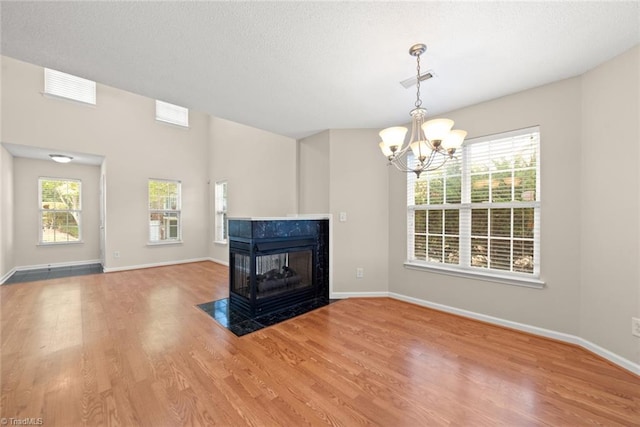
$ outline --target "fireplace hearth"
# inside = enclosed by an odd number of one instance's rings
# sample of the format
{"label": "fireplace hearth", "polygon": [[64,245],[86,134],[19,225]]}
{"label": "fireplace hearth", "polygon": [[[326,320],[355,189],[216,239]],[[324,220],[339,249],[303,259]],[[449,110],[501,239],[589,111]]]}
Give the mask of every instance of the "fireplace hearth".
{"label": "fireplace hearth", "polygon": [[229,219],[229,251],[230,277],[229,302],[231,307],[249,317],[255,317],[285,309],[301,303],[315,301],[329,301],[329,219],[302,219],[298,218],[264,219],[257,219]]}

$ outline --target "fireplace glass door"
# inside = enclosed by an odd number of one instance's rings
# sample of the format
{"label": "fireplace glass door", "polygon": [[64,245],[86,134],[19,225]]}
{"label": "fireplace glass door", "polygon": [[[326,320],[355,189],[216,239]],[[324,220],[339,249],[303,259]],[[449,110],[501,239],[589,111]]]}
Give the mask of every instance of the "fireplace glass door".
{"label": "fireplace glass door", "polygon": [[[255,285],[256,299],[271,297],[279,294],[312,287],[313,283],[312,275],[313,269],[313,252],[310,248],[306,250],[293,251],[271,254],[257,255],[255,260],[256,264],[255,271]],[[251,298],[250,256],[234,252],[233,264],[234,268],[232,291],[246,298]]]}

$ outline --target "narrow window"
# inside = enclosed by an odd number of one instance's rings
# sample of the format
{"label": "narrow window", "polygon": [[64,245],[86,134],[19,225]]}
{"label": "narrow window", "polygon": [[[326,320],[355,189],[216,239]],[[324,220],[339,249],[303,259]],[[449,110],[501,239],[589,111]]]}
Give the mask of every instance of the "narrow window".
{"label": "narrow window", "polygon": [[82,213],[81,198],[81,181],[73,179],[39,177],[39,194],[40,222],[39,243],[44,244],[56,244],[73,243],[81,241],[81,217]]}
{"label": "narrow window", "polygon": [[93,105],[96,105],[96,82],[46,68],[44,70],[44,93],[48,95],[69,99]]}
{"label": "narrow window", "polygon": [[162,180],[150,179],[148,183],[149,205],[149,242],[153,243],[172,242],[181,241],[182,236],[181,231],[181,181]]}
{"label": "narrow window", "polygon": [[227,243],[228,230],[227,229],[227,181],[220,181],[215,183],[215,242],[220,243]]}

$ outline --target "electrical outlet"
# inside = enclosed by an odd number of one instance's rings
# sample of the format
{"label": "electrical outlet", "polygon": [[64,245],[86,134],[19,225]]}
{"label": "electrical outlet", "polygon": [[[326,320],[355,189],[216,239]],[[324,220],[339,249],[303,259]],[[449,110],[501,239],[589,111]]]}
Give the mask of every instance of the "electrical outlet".
{"label": "electrical outlet", "polygon": [[632,317],[632,334],[637,337],[640,337],[640,318],[638,318]]}
{"label": "electrical outlet", "polygon": [[114,251],[113,254],[114,258],[120,258],[120,252],[118,251]]}
{"label": "electrical outlet", "polygon": [[359,279],[364,277],[364,269],[362,268],[357,268],[356,271],[356,278],[360,278]]}

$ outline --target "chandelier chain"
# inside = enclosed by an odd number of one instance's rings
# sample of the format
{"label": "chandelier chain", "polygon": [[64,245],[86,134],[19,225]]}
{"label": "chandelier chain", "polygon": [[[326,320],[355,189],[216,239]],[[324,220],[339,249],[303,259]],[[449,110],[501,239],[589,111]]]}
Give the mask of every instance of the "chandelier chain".
{"label": "chandelier chain", "polygon": [[378,144],[388,161],[401,171],[415,173],[416,177],[420,178],[421,173],[439,169],[449,160],[453,158],[456,151],[464,142],[467,132],[462,130],[452,130],[453,120],[443,118],[433,119],[426,121],[426,109],[422,108],[422,101],[420,92],[421,86],[421,70],[420,57],[426,50],[426,45],[419,43],[410,47],[409,54],[416,58],[416,95],[415,108],[410,111],[411,121],[411,130],[409,141],[405,144],[405,138],[409,128],[402,126],[396,126],[384,129],[379,134],[383,141]]}
{"label": "chandelier chain", "polygon": [[417,90],[417,98],[415,104],[415,108],[420,108],[422,104],[422,100],[420,98],[420,56],[419,54],[416,56],[417,60],[417,84],[416,82]]}

